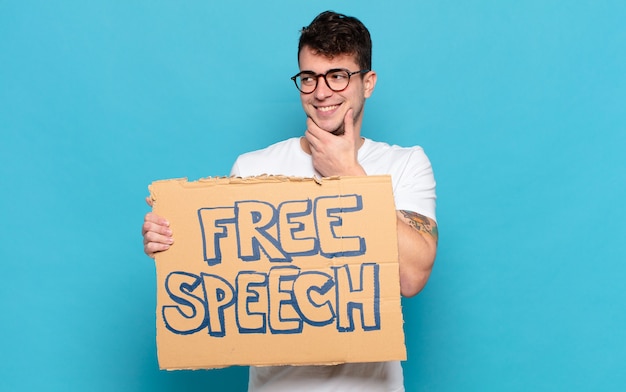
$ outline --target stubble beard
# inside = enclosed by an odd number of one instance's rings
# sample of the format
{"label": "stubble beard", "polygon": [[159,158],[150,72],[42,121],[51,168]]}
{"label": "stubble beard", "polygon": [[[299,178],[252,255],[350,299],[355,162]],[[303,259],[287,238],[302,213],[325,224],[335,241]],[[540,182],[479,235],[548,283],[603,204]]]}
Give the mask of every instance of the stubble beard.
{"label": "stubble beard", "polygon": [[[319,127],[336,136],[340,136],[344,134],[345,134],[345,123],[344,121],[345,117],[345,113],[344,116],[336,129],[331,131],[321,127],[313,117],[311,117],[311,118],[315,124]],[[361,108],[358,113],[353,112],[353,121],[360,116],[361,111],[362,113],[362,108]]]}
{"label": "stubble beard", "polygon": [[331,132],[332,134],[336,136],[340,136],[344,134],[345,134],[345,127],[344,123],[341,123],[339,127],[335,130]]}

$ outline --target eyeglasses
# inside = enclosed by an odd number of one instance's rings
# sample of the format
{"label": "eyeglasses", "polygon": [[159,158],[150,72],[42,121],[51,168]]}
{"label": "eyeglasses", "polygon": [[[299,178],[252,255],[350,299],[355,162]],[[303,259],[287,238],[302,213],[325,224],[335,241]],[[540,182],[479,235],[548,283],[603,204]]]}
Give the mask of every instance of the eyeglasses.
{"label": "eyeglasses", "polygon": [[366,73],[370,71],[366,69],[352,72],[346,69],[332,69],[323,74],[317,74],[311,71],[303,71],[291,77],[299,91],[306,95],[314,92],[318,84],[319,77],[323,77],[326,84],[333,92],[340,92],[344,90],[348,87],[351,75]]}

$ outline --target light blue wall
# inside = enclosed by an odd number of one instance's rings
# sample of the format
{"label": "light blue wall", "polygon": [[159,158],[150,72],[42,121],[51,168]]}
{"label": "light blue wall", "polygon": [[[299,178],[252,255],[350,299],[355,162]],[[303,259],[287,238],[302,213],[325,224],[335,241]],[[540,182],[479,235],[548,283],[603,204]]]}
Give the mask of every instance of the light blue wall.
{"label": "light blue wall", "polygon": [[418,297],[404,301],[409,361],[404,364],[408,391],[618,391],[626,385],[626,263],[626,152],[626,4],[622,1],[321,1],[302,4],[290,1],[194,1],[0,1],[0,260],[2,268],[0,291],[0,391],[116,391],[243,390],[247,376],[245,368],[191,372],[159,372],[155,344],[155,276],[153,262],[143,254],[140,231],[148,185],[153,179],[226,175],[236,155],[303,132],[305,124],[290,76],[296,72],[297,31],[319,12],[329,8],[359,17],[371,30],[374,40],[374,67],[380,76],[377,91],[368,103],[363,135],[392,143],[422,145],[432,160],[438,183],[439,255],[429,285]]}

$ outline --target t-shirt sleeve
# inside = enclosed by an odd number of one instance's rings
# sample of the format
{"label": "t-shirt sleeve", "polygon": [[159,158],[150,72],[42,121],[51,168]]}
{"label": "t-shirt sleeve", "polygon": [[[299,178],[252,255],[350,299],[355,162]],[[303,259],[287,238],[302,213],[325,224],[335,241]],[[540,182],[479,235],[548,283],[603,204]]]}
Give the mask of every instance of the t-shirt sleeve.
{"label": "t-shirt sleeve", "polygon": [[435,187],[436,185],[432,168],[430,161],[422,149],[417,146],[411,150],[404,167],[401,171],[394,187],[394,196],[396,205],[396,209],[412,211],[428,217],[436,221],[436,198]]}
{"label": "t-shirt sleeve", "polygon": [[230,172],[230,176],[235,176],[239,177],[241,176],[241,172],[239,166],[239,158],[237,158],[237,159],[233,165]]}

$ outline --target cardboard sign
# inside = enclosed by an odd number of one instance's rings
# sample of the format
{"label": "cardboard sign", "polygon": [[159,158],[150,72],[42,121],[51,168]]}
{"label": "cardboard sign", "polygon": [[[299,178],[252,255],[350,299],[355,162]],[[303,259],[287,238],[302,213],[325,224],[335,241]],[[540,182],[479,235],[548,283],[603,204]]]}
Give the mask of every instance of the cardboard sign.
{"label": "cardboard sign", "polygon": [[175,241],[172,248],[156,255],[157,287],[157,343],[159,364],[162,369],[191,369],[223,367],[233,365],[295,365],[402,360],[406,359],[400,297],[395,205],[389,176],[346,177],[319,180],[270,176],[248,178],[213,178],[190,182],[183,179],[154,182],[150,187],[154,211],[170,221]]}

